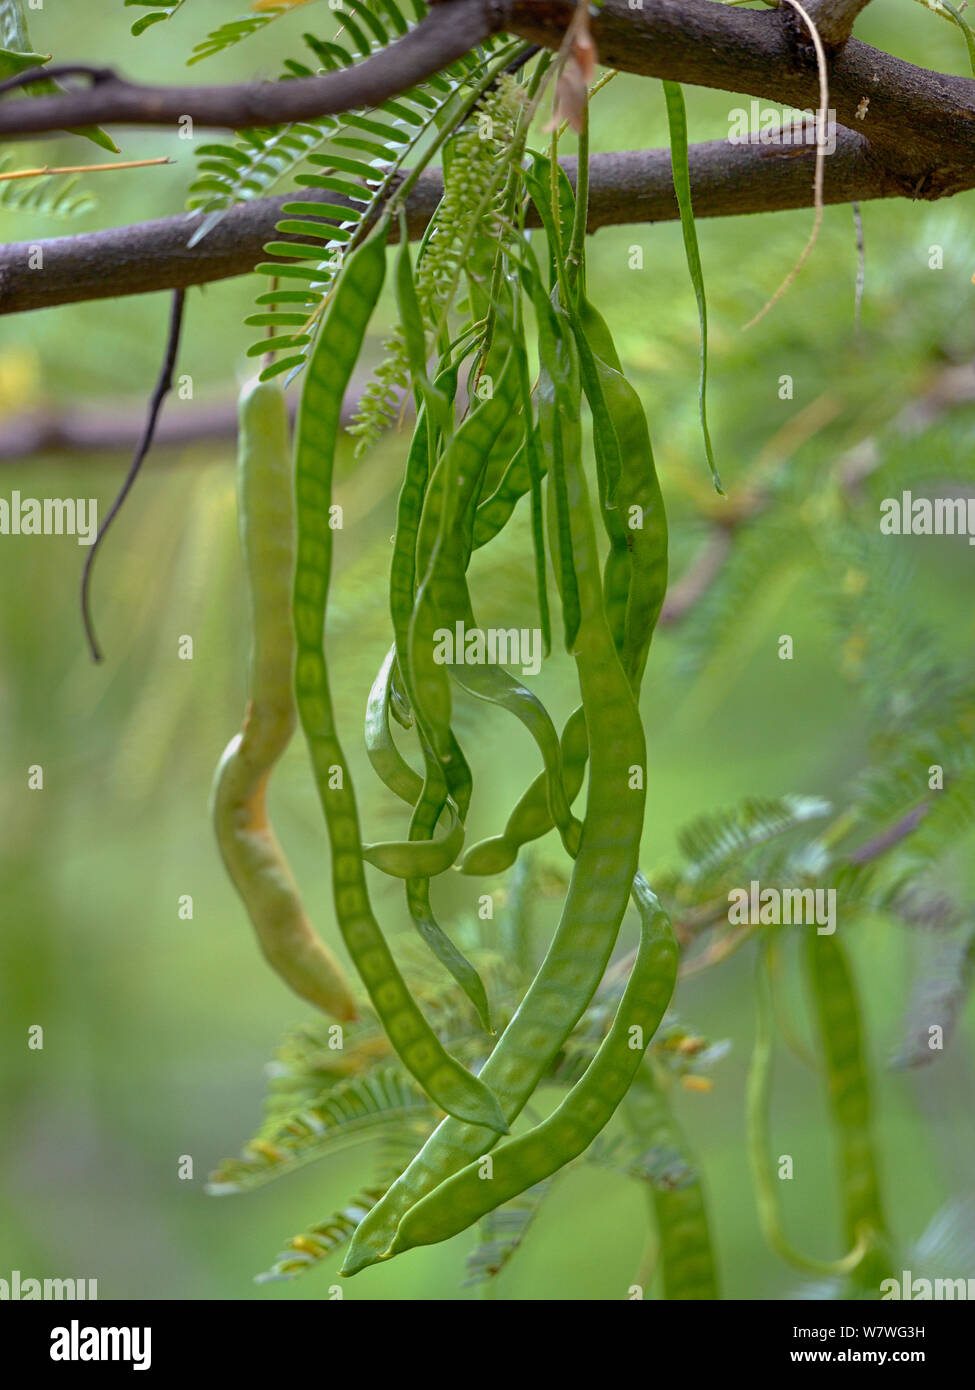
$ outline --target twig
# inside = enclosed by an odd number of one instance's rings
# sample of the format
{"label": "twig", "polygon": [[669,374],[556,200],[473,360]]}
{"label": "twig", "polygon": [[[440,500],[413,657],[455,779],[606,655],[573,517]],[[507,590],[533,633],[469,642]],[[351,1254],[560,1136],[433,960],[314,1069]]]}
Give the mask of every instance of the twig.
{"label": "twig", "polygon": [[[320,76],[277,82],[252,82],[222,86],[145,86],[128,82],[111,69],[72,64],[29,70],[0,84],[0,94],[53,78],[80,75],[92,79],[88,89],[0,104],[0,136],[37,134],[89,124],[178,127],[182,119],[210,128],[241,129],[315,119],[379,105],[454,63],[501,27],[483,0],[454,0],[436,7],[409,33],[353,66]],[[96,108],[102,113],[97,118],[88,114]]]}
{"label": "twig", "polygon": [[796,10],[806,23],[813,41],[816,53],[819,82],[819,107],[817,111],[816,154],[814,181],[814,201],[815,213],[813,227],[807,243],[795,265],[778,289],[759,312],[744,327],[746,331],[762,320],[793,284],[817,241],[823,218],[824,199],[823,194],[824,183],[826,126],[829,110],[829,95],[827,65],[824,47],[815,23],[799,0],[782,0]]}
{"label": "twig", "polygon": [[857,865],[869,863],[913,833],[929,808],[928,802],[923,802],[909,811],[894,825],[867,842],[856,850],[850,852],[848,858],[850,863]]}
{"label": "twig", "polygon": [[80,596],[82,619],[93,660],[97,663],[103,659],[95,634],[90,611],[90,581],[95,558],[107,533],[133,486],[152,443],[158,418],[164,399],[171,389],[181,336],[185,302],[185,292],[177,289],[172,297],[169,331],[162,369],[151,397],[144,431],[125,480],[96,536],[85,562],[82,575]]}
{"label": "twig", "polygon": [[103,164],[68,166],[44,166],[31,169],[23,169],[10,172],[0,172],[0,181],[9,181],[47,176],[96,173],[171,164],[176,163],[172,158],[166,156],[150,159]]}
{"label": "twig", "polygon": [[866,264],[865,255],[865,247],[862,215],[859,201],[855,201],[852,205],[856,239],[857,259],[857,272],[855,294],[855,328],[858,336],[862,329],[862,311]]}
{"label": "twig", "polygon": [[[67,454],[76,462],[79,455],[133,453],[144,428],[146,402],[108,399],[86,407],[71,407],[61,410],[34,408],[5,417],[0,435],[0,465],[46,455]],[[203,401],[195,400],[179,411],[161,415],[152,444],[155,450],[183,450],[209,441],[234,439],[237,427],[237,403],[234,396]],[[341,419],[344,425],[353,421],[362,394],[369,382],[369,374],[355,376],[342,402]],[[294,414],[295,402],[289,401],[289,407]]]}

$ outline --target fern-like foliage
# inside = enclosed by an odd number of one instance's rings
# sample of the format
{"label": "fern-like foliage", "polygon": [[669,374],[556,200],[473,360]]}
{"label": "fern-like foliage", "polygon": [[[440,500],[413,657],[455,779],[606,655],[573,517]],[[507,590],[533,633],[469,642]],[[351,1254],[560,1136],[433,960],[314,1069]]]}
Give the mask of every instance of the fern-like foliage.
{"label": "fern-like foliage", "polygon": [[790,506],[777,506],[737,530],[732,549],[719,580],[694,607],[682,626],[679,667],[687,675],[696,675],[706,668],[713,673],[717,664],[730,656],[740,670],[742,632],[753,623],[755,615],[784,592],[787,581],[800,571],[807,558],[810,544],[808,527]]}
{"label": "fern-like foliage", "polygon": [[407,1165],[434,1126],[432,1116],[426,1130],[418,1134],[405,1134],[392,1128],[386,1134],[384,1160],[375,1182],[361,1189],[350,1202],[321,1221],[288,1240],[267,1271],[256,1276],[255,1282],[293,1279],[313,1269],[347,1242],[366,1213],[385,1193],[395,1178]]}
{"label": "fern-like foliage", "polygon": [[[503,187],[507,181],[510,153],[523,111],[521,86],[511,77],[503,74],[494,89],[483,95],[470,121],[453,137],[444,153],[444,194],[424,238],[417,261],[415,282],[417,305],[426,331],[434,341],[442,332],[464,270],[469,268],[475,238],[484,238],[491,246],[501,235],[500,219]],[[351,434],[359,436],[358,452],[373,443],[395,417],[410,376],[407,345],[401,325],[384,345],[387,354],[362,398]]]}
{"label": "fern-like foliage", "polygon": [[831,812],[831,804],[820,797],[791,795],[778,798],[748,798],[726,811],[701,817],[682,829],[678,837],[679,848],[688,861],[683,881],[699,891],[713,889],[731,872],[740,873],[744,859],[752,850],[813,820],[820,820]]}
{"label": "fern-like foliage", "polygon": [[479,1243],[467,1257],[464,1287],[484,1286],[501,1274],[521,1247],[553,1186],[554,1178],[549,1178],[492,1211],[481,1222]]}
{"label": "fern-like foliage", "polygon": [[12,159],[5,157],[0,160],[0,211],[21,212],[61,219],[75,218],[93,210],[97,204],[93,195],[86,190],[79,191],[79,180],[76,176],[66,179],[44,175],[31,179],[15,179],[2,177],[11,172]]}
{"label": "fern-like foliage", "polygon": [[[975,979],[975,929],[969,923],[960,931],[939,938],[932,947],[926,947],[915,978],[902,1029],[903,1040],[890,1064],[897,1069],[914,1068],[931,1064],[942,1056],[951,1039]],[[934,1027],[941,1030],[939,1035],[931,1035]]]}
{"label": "fern-like foliage", "polygon": [[124,0],[125,7],[135,7],[151,11],[135,20],[131,27],[131,32],[134,36],[138,36],[155,24],[162,22],[172,17],[184,4],[186,0]]}
{"label": "fern-like foliage", "polygon": [[218,54],[261,31],[275,20],[313,2],[313,0],[279,0],[279,3],[261,3],[258,11],[226,22],[213,31],[202,41],[196,45],[187,61],[187,67],[196,64]]}
{"label": "fern-like foliage", "polygon": [[293,1279],[314,1267],[329,1254],[339,1249],[348,1242],[356,1228],[368,1212],[384,1195],[388,1185],[379,1184],[366,1187],[349,1202],[326,1219],[288,1241],[285,1249],[275,1258],[270,1269],[255,1276],[256,1283]]}
{"label": "fern-like foliage", "polygon": [[433,1106],[419,1087],[400,1070],[389,1068],[361,1078],[335,1084],[318,1100],[286,1117],[270,1135],[250,1141],[239,1159],[226,1159],[211,1176],[207,1191],[214,1196],[247,1191],[316,1160],[347,1142],[358,1139],[384,1125],[399,1125],[417,1118],[427,1122],[433,1115]]}
{"label": "fern-like foliage", "polygon": [[675,1191],[696,1181],[698,1176],[684,1151],[677,1147],[670,1136],[664,1136],[662,1141],[647,1147],[631,1135],[616,1133],[608,1135],[603,1133],[585,1154],[586,1162],[594,1166],[610,1170],[618,1175],[644,1183],[663,1191]]}
{"label": "fern-like foliage", "polygon": [[[235,144],[207,144],[197,150],[201,175],[191,184],[188,207],[208,215],[194,235],[193,244],[205,235],[221,212],[237,203],[256,196],[264,196],[302,165],[309,154],[334,136],[342,136],[346,124],[355,121],[354,114],[243,132]],[[382,6],[388,20],[381,25],[363,0],[343,0],[343,10],[348,16],[342,43],[336,40],[325,42],[308,33],[301,36],[317,67],[295,60],[287,60],[281,80],[303,78],[353,65],[409,30],[409,23],[394,0]],[[247,32],[254,32],[288,10],[279,6],[235,23],[252,27]],[[381,38],[370,28],[367,33],[351,16],[357,11],[368,13]],[[424,103],[422,90],[409,104]],[[430,86],[438,90],[445,85],[434,80]]]}
{"label": "fern-like foliage", "polygon": [[[420,150],[429,159],[433,146],[463,115],[471,93],[484,83],[484,63],[488,53],[504,56],[516,46],[490,40],[478,54],[468,55],[421,85],[368,111],[244,133],[235,143],[209,143],[199,148],[199,173],[189,191],[189,208],[203,217],[190,243],[197,244],[233,204],[266,194],[286,180],[314,191],[304,200],[285,203],[275,237],[264,249],[271,259],[256,266],[257,273],[285,283],[257,296],[255,313],[245,321],[265,334],[250,347],[249,355],[283,354],[261,372],[264,379],[301,368],[308,356],[320,307],[340,268],[344,252],[360,238],[395,185],[409,158]],[[317,66],[289,59],[282,80],[308,77],[354,65],[405,34],[425,9],[417,3],[412,20],[399,9],[399,0],[343,0],[341,40],[324,41],[307,32],[302,37]]]}
{"label": "fern-like foliage", "polygon": [[[0,77],[7,78],[30,68],[42,66],[50,61],[52,54],[38,54],[29,35],[25,0],[3,0],[2,8],[3,47],[0,51]],[[73,127],[69,132],[89,140],[101,148],[117,154],[120,150],[110,135],[98,126]],[[41,77],[23,91],[26,97],[42,97],[62,93],[65,89],[53,78]]]}

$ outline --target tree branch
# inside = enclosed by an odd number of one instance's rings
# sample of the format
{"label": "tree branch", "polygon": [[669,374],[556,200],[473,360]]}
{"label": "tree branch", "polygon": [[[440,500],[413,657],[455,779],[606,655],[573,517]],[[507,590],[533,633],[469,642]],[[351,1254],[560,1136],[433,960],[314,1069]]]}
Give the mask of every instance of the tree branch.
{"label": "tree branch", "polygon": [[[144,86],[127,81],[108,69],[71,65],[37,71],[37,79],[74,73],[92,78],[90,88],[0,104],[0,137],[40,134],[88,124],[155,126],[177,126],[187,116],[203,127],[237,129],[306,120],[379,104],[392,95],[402,93],[462,57],[491,34],[493,27],[485,0],[455,0],[436,8],[406,35],[356,66],[317,77],[216,86]],[[29,84],[29,72],[0,84],[0,93]],[[93,121],[85,112],[96,109],[103,113]]]}
{"label": "tree branch", "polygon": [[823,43],[828,49],[842,46],[850,38],[856,18],[870,0],[806,0],[804,7],[816,26]]}
{"label": "tree branch", "polygon": [[[173,126],[187,114],[199,125],[233,129],[301,120],[375,104],[406,90],[464,54],[492,32],[507,31],[550,49],[559,48],[576,0],[453,0],[437,6],[411,33],[352,68],[314,78],[212,87],[142,87],[99,70],[90,90],[0,103],[0,137],[43,133],[90,123]],[[705,0],[643,0],[643,9],[631,9],[627,0],[605,0],[592,25],[600,62],[623,71],[746,94],[804,109],[815,109],[818,97],[816,73],[807,46],[797,41],[791,10],[747,11]],[[967,170],[975,124],[975,82],[922,69],[850,38],[832,60],[829,91],[840,124],[864,134],[873,144],[895,153],[905,192],[932,184],[942,193],[957,192],[959,169]]]}
{"label": "tree branch", "polygon": [[[33,133],[90,123],[168,124],[189,113],[198,122],[232,127],[302,119],[368,104],[409,87],[462,54],[492,31],[505,28],[541,45],[558,48],[576,0],[455,0],[437,6],[411,33],[354,68],[312,79],[225,87],[141,88],[101,69],[91,69],[92,88],[51,97],[0,102],[0,135]],[[975,186],[975,82],[922,70],[850,39],[832,59],[829,90],[838,115],[837,150],[826,162],[826,203],[899,196],[932,200]],[[740,10],[706,0],[644,0],[644,9],[631,10],[627,0],[606,0],[593,23],[601,61],[622,70],[726,89],[812,110],[818,101],[816,70],[791,20],[792,7],[763,12]],[[181,217],[41,243],[43,271],[30,269],[33,244],[16,244],[0,249],[0,312],[9,313],[78,301],[194,285],[250,271],[271,237],[283,198],[252,202],[232,209],[198,247],[187,249],[187,220]],[[691,148],[691,177],[696,214],[703,217],[800,207],[811,204],[813,150],[804,147],[738,145],[717,140]],[[676,215],[668,151],[599,155],[594,162],[590,231],[604,225],[669,220]],[[439,176],[431,170],[420,179],[409,203],[410,234],[415,237],[427,223],[439,195]],[[820,18],[850,19],[860,0],[808,0]]]}
{"label": "tree branch", "polygon": [[[136,225],[31,243],[12,243],[0,248],[0,315],[76,302],[192,286],[247,273],[264,257],[263,245],[272,238],[284,202],[295,199],[294,193],[237,205],[193,249],[186,246],[196,221],[180,215]],[[792,209],[812,205],[814,148],[742,145],[713,140],[690,149],[691,183],[696,216],[708,217]],[[677,217],[669,149],[659,150],[599,154],[591,161],[589,231],[608,225],[670,221]],[[836,152],[827,162],[825,198],[829,204],[896,196],[903,192],[900,182],[874,158],[864,139],[853,132],[840,131]],[[409,233],[419,238],[443,192],[440,172],[431,169],[420,176],[407,204]],[[563,162],[573,184],[577,162],[569,157]],[[342,200],[332,193],[320,196],[335,205]],[[306,202],[315,198],[314,190],[301,190]],[[40,248],[43,269],[33,269]],[[974,165],[969,186],[975,186]]]}
{"label": "tree branch", "polygon": [[[756,96],[801,109],[814,110],[819,102],[816,68],[808,50],[797,45],[786,9],[763,12],[731,8],[706,0],[644,0],[644,9],[629,10],[627,0],[606,0],[592,26],[600,62],[627,72]],[[913,171],[914,182],[923,177],[951,182],[949,150],[957,148],[960,167],[967,164],[975,127],[975,82],[923,69],[851,39],[834,58],[829,77],[830,99],[840,124],[864,134],[874,145],[897,152],[897,168]],[[510,0],[506,28],[545,47],[556,48],[573,7],[569,0]]]}

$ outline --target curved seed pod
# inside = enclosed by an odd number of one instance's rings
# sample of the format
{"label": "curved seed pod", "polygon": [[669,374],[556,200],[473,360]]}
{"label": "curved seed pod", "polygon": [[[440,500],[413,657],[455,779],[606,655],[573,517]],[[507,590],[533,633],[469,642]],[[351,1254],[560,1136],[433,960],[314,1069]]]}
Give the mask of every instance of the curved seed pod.
{"label": "curved seed pod", "polygon": [[[555,825],[551,807],[551,776],[546,770],[534,780],[511,812],[502,834],[480,841],[467,850],[459,867],[464,874],[481,876],[502,873],[514,863],[521,846],[548,833]],[[562,794],[569,808],[581,790],[588,758],[588,737],[584,711],[581,705],[568,718],[560,742]],[[566,850],[573,858],[577,854],[581,836],[582,823],[570,813],[567,824],[560,829]]]}
{"label": "curved seed pod", "polygon": [[[606,322],[583,296],[572,318],[575,337],[587,336],[597,349],[585,389],[598,395],[604,409],[594,412],[594,442],[597,456],[600,510],[611,543],[603,578],[604,604],[615,644],[635,691],[639,690],[652,638],[666,591],[668,572],[668,529],[642,403],[619,369],[619,359]],[[512,865],[522,845],[549,832],[554,822],[549,811],[547,779],[539,778],[532,783],[511,814],[503,833],[469,847],[460,866],[468,874],[499,874]],[[580,789],[588,752],[584,719],[578,710],[566,727],[562,748],[564,786],[571,804]],[[608,505],[605,451],[618,451],[621,468],[615,507]],[[574,855],[578,832],[573,830],[562,839],[569,853]],[[610,445],[605,438],[607,411],[612,435]],[[572,747],[567,746],[571,725]],[[640,524],[628,526],[631,517]]]}
{"label": "curved seed pod", "polygon": [[653,1183],[650,1201],[657,1227],[663,1278],[663,1298],[669,1301],[718,1299],[720,1294],[703,1185],[684,1137],[673,1118],[665,1096],[648,1061],[639,1069],[624,1104],[630,1128],[646,1152],[653,1150],[674,1155],[687,1169],[691,1179],[675,1187]]}
{"label": "curved seed pod", "polygon": [[265,956],[278,974],[299,996],[342,1021],[356,1018],[356,1008],[349,984],[337,960],[317,936],[304,911],[297,886],[268,819],[265,794],[270,773],[291,740],[296,723],[292,687],[295,652],[289,609],[295,561],[291,458],[287,405],[280,387],[251,383],[242,391],[239,407],[238,492],[241,540],[249,590],[253,631],[249,673],[250,697],[243,729],[228,745],[217,768],[212,793],[212,818],[224,865],[249,914]]}
{"label": "curved seed pod", "polygon": [[448,822],[442,837],[420,840],[376,842],[362,845],[362,856],[366,861],[390,876],[406,879],[435,877],[450,868],[460,852],[464,837],[464,828],[455,807],[448,801],[445,806]]}
{"label": "curved seed pod", "polygon": [[[415,702],[409,651],[409,632],[415,594],[417,537],[428,483],[431,440],[438,438],[435,426],[425,404],[420,407],[398,502],[397,521],[390,575],[390,608],[399,673],[412,710]],[[485,1029],[490,1031],[490,1015],[486,991],[477,970],[457,948],[435,918],[431,904],[429,878],[417,877],[406,880],[407,906],[416,931],[472,1002]],[[431,840],[448,800],[447,778],[426,737],[421,718],[415,724],[424,760],[424,774],[409,830],[410,839],[421,843]],[[454,802],[462,819],[466,813],[473,782],[458,745],[457,756],[451,759]],[[458,366],[456,362],[439,373],[433,387],[451,400],[456,389]]]}
{"label": "curved seed pod", "polygon": [[851,1248],[864,1240],[869,1247],[850,1278],[858,1289],[877,1291],[882,1280],[892,1273],[887,1251],[889,1235],[881,1197],[872,1130],[870,1090],[863,1050],[859,1007],[845,951],[833,935],[809,934],[806,943],[806,961],[825,1062],[830,1111],[838,1147],[845,1237]]}
{"label": "curved seed pod", "polygon": [[297,641],[296,690],[299,715],[308,742],[317,788],[328,826],[336,916],[348,948],[392,1044],[406,1067],[434,1100],[450,1114],[500,1133],[508,1127],[496,1096],[446,1051],[411,995],[396,966],[370,904],[360,846],[359,818],[349,772],[335,727],[323,639],[331,566],[332,533],[330,522],[333,471],[342,399],[385,277],[385,224],[359,247],[348,260],[329,302],[306,378],[300,410],[296,464],[298,548],[293,610]]}
{"label": "curved seed pod", "polygon": [[773,1019],[767,973],[760,954],[757,971],[757,1021],[754,1047],[748,1074],[746,1098],[746,1123],[749,1157],[759,1216],[764,1236],[772,1249],[784,1259],[803,1271],[821,1276],[838,1276],[854,1270],[861,1262],[868,1249],[864,1232],[858,1233],[848,1254],[836,1261],[824,1261],[806,1257],[792,1248],[785,1233],[778,1202],[778,1181],[771,1158],[769,1131],[769,1113],[773,1058]]}
{"label": "curved seed pod", "polygon": [[[542,295],[545,314],[552,312],[551,334],[539,333],[544,366],[567,408],[556,413],[556,425],[565,427],[563,455],[574,572],[579,596],[580,623],[574,652],[590,734],[591,763],[583,831],[559,925],[548,952],[521,1005],[482,1069],[481,1078],[500,1095],[509,1124],[520,1112],[592,998],[610,957],[636,872],[645,798],[646,758],[645,739],[633,692],[620,664],[604,611],[594,526],[572,418],[573,389],[577,381],[571,330]],[[388,1254],[403,1214],[435,1187],[492,1147],[495,1137],[488,1129],[443,1121],[410,1165],[356,1229],[342,1272],[352,1274]]]}
{"label": "curved seed pod", "polygon": [[[601,513],[611,544],[604,578],[611,623],[619,640],[624,666],[635,688],[640,686],[652,638],[666,592],[668,576],[668,527],[645,414],[639,395],[624,376],[610,330],[598,312],[583,295],[571,314],[576,341],[587,340],[592,344],[594,370],[582,381],[593,412],[595,446],[600,484]],[[614,501],[603,481],[614,466],[618,455],[620,469]],[[611,438],[607,438],[606,416],[611,424]]]}
{"label": "curved seed pod", "polygon": [[[508,351],[491,397],[480,404],[455,433],[431,482],[417,543],[419,567],[427,566],[428,621],[436,621],[452,632],[459,621],[468,630],[478,627],[471,608],[465,574],[471,546],[461,546],[460,518],[472,521],[479,483],[493,444],[514,408],[522,384],[516,352]],[[501,667],[472,665],[456,660],[447,667],[456,682],[478,698],[493,702],[514,714],[530,732],[542,755],[545,805],[542,809],[548,823],[537,834],[555,824],[567,842],[577,846],[580,824],[572,817],[563,782],[559,739],[548,713],[536,696]],[[421,635],[417,623],[422,598],[418,593],[410,635],[410,650],[417,661],[416,643],[421,640],[433,640],[436,629]],[[442,530],[443,497],[454,499],[450,509],[453,526],[448,544]],[[439,521],[434,535],[437,502],[441,504]]]}
{"label": "curved seed pod", "polygon": [[[418,560],[421,521],[433,482],[430,477],[431,446],[439,437],[435,420],[425,402],[419,412],[398,503],[397,522],[390,576],[390,607],[398,664],[406,695],[418,724],[426,761],[425,781],[431,778],[429,759],[437,760],[448,791],[458,808],[462,820],[466,818],[473,784],[470,768],[449,726],[441,732],[444,745],[443,756],[436,752],[426,713],[417,691],[414,661],[419,660],[425,672],[434,664],[432,637],[428,648],[413,650],[411,628],[413,624],[418,576],[429,557]],[[454,363],[438,375],[433,389],[452,400],[456,387],[458,363]],[[411,838],[430,838],[442,811],[440,805],[429,827],[425,813],[411,830]],[[440,673],[435,670],[432,680],[440,680]]]}
{"label": "curved seed pod", "polygon": [[[473,525],[473,549],[479,549],[495,538],[509,521],[519,501],[530,492],[532,484],[528,446],[525,440],[511,459],[493,492],[478,505]],[[547,467],[543,456],[540,462],[540,471],[543,478]]]}
{"label": "curved seed pod", "polygon": [[[488,998],[478,971],[456,946],[437,921],[431,905],[429,875],[407,878],[406,891],[408,909],[416,930],[432,952],[458,983],[473,1004],[486,1031],[492,1031]],[[419,844],[429,843],[445,808],[454,808],[454,803],[449,799],[447,785],[440,767],[421,732],[420,736],[424,751],[426,773],[421,796],[417,803],[410,825],[410,837]],[[462,840],[464,825],[458,820]]]}
{"label": "curved seed pod", "polygon": [[517,370],[510,352],[495,391],[462,422],[449,442],[429,486],[417,538],[417,574],[422,577],[416,592],[409,632],[409,658],[414,691],[413,704],[441,761],[449,761],[451,750],[449,740],[451,709],[449,677],[445,666],[435,660],[436,632],[468,612],[463,520],[476,493],[490,451],[511,412],[517,389]]}
{"label": "curved seed pod", "polygon": [[[547,825],[537,833],[543,833],[554,824],[559,830],[566,845],[577,847],[581,825],[572,814],[563,777],[561,747],[558,734],[545,707],[535,695],[503,669],[496,667],[455,665],[450,668],[452,675],[459,685],[477,698],[491,703],[512,713],[528,730],[542,755],[544,770],[541,776]],[[460,867],[465,874],[485,871],[469,865],[466,856]],[[531,833],[531,827],[525,825],[523,838],[517,842],[537,837]],[[519,824],[513,832],[516,839],[522,831]]]}
{"label": "curved seed pod", "polygon": [[393,669],[390,684],[390,694],[389,705],[390,711],[397,722],[405,729],[410,730],[415,726],[415,718],[405,691],[405,687],[397,656]]}
{"label": "curved seed pod", "polygon": [[394,742],[389,724],[389,715],[392,704],[392,685],[396,659],[395,645],[390,648],[371,689],[367,705],[365,724],[365,744],[370,763],[384,784],[408,805],[415,805],[422,791],[423,780],[401,755]]}
{"label": "curved seed pod", "polygon": [[400,1222],[390,1254],[447,1239],[468,1227],[490,1211],[547,1178],[584,1151],[608,1123],[627,1092],[641,1064],[646,1049],[665,1012],[676,982],[678,949],[668,917],[641,874],[634,879],[633,895],[641,916],[641,938],[636,960],[613,1022],[586,1071],[552,1115],[526,1133],[503,1143],[492,1152],[488,1176],[475,1161],[448,1179],[410,1209]]}

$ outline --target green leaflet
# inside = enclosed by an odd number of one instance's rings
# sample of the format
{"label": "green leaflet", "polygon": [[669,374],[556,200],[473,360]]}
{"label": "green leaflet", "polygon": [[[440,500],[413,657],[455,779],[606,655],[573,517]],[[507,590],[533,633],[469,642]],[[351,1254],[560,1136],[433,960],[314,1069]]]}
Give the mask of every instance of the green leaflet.
{"label": "green leaflet", "polygon": [[688,137],[685,106],[681,86],[677,83],[664,81],[663,86],[670,133],[674,185],[679,211],[688,267],[697,301],[701,333],[699,390],[700,419],[707,460],[716,490],[723,494],[724,490],[715,464],[707,416],[708,339],[706,298],[691,197],[688,155]]}
{"label": "green leaflet", "polygon": [[967,47],[969,59],[973,74],[975,78],[975,33],[962,13],[948,0],[939,0],[940,7],[947,11],[961,30]]}
{"label": "green leaflet", "polygon": [[[39,55],[35,53],[29,35],[26,13],[23,0],[3,0],[0,4],[0,23],[5,42],[10,46],[0,51],[0,80],[49,62],[51,55]],[[81,136],[103,149],[115,154],[119,153],[119,148],[107,133],[96,125],[70,129],[69,133]],[[65,89],[55,80],[42,77],[25,90],[25,97],[61,94]]]}
{"label": "green leaflet", "polygon": [[239,1158],[223,1160],[210,1176],[207,1188],[209,1195],[231,1195],[253,1190],[331,1154],[347,1144],[369,1139],[385,1126],[400,1125],[404,1120],[431,1119],[434,1110],[424,1092],[411,1080],[388,1068],[363,1077],[339,1082],[314,1101],[300,1107],[245,1147]]}
{"label": "green leaflet", "polygon": [[184,4],[186,0],[123,0],[126,7],[134,6],[152,11],[135,20],[131,27],[131,33],[137,37],[155,24],[162,22],[172,17]]}
{"label": "green leaflet", "polygon": [[0,81],[7,79],[32,68],[42,66],[51,60],[51,54],[45,55],[29,52],[22,52],[5,48],[0,48]]}

